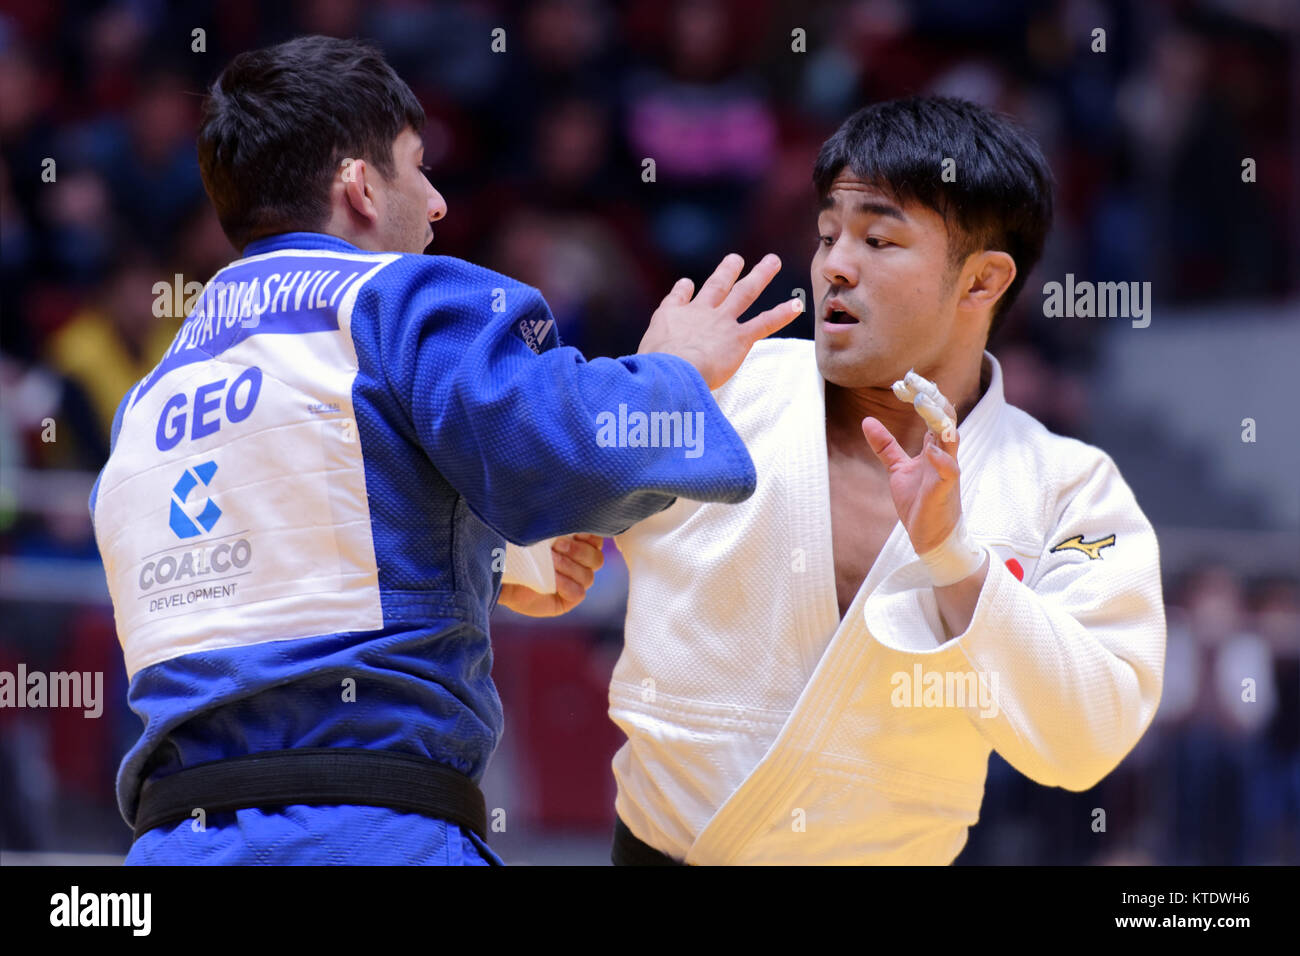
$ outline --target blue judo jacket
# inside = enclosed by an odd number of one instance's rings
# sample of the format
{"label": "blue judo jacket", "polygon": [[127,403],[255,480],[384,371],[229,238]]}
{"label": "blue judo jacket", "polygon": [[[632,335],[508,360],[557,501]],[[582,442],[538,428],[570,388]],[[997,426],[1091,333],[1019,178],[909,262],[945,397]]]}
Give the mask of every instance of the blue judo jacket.
{"label": "blue judo jacket", "polygon": [[[756,479],[751,459],[693,366],[664,353],[591,361],[560,343],[550,310],[536,289],[452,257],[367,253],[336,237],[292,232],[257,241],[206,285],[159,365],[124,397],[113,422],[111,453],[91,492],[90,509],[130,681],[129,700],[145,729],[120,766],[116,789],[122,815],[133,824],[143,780],[225,757],[293,747],[361,747],[427,756],[479,780],[504,728],[500,701],[492,679],[488,616],[498,596],[505,540],[524,545],[575,530],[613,535],[684,498],[737,503],[752,495]],[[153,829],[135,842],[127,862],[483,862],[493,854],[466,830],[425,817],[372,807],[293,806],[279,811],[242,810]],[[678,439],[680,421],[697,424],[689,448]]]}

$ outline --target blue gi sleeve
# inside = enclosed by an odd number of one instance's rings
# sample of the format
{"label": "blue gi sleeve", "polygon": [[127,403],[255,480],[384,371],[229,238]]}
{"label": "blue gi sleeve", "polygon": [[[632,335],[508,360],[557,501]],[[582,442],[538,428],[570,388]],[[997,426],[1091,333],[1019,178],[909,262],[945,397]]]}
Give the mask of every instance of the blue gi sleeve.
{"label": "blue gi sleeve", "polygon": [[381,349],[390,386],[410,417],[419,441],[435,466],[482,520],[513,543],[525,545],[556,535],[579,532],[613,535],[666,508],[679,496],[702,501],[733,503],[748,499],[756,487],[755,469],[746,448],[716,404],[700,374],[686,361],[664,353],[587,361],[577,349],[559,346],[550,309],[536,289],[455,258],[424,256],[379,287]]}

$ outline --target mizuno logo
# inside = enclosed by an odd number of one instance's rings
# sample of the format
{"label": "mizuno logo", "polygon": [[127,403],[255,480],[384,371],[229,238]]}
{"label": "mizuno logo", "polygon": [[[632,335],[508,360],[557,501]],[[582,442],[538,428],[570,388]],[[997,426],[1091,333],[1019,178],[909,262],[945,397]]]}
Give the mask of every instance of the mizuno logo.
{"label": "mizuno logo", "polygon": [[1076,535],[1059,543],[1051,549],[1052,553],[1068,550],[1076,550],[1084,553],[1091,559],[1101,559],[1101,549],[1115,545],[1116,536],[1112,534],[1107,537],[1090,542],[1085,542],[1082,535]]}

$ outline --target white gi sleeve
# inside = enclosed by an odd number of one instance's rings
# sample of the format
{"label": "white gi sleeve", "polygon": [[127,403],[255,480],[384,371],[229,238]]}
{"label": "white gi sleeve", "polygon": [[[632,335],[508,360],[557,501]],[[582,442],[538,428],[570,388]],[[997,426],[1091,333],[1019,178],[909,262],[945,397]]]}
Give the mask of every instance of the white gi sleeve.
{"label": "white gi sleeve", "polygon": [[521,584],[541,594],[556,593],[554,563],[550,546],[557,539],[549,538],[528,547],[523,547],[507,542],[502,579],[503,584],[514,583]]}
{"label": "white gi sleeve", "polygon": [[916,588],[919,576],[914,564],[894,582],[885,581],[864,609],[873,634],[902,626],[926,628],[941,647],[927,655],[931,665],[961,670],[973,669],[988,686],[996,688],[996,708],[962,708],[992,747],[1015,768],[1038,783],[1078,791],[1089,789],[1112,771],[1143,735],[1158,707],[1162,688],[1166,631],[1157,542],[1154,531],[1111,459],[1101,454],[1094,467],[1058,499],[1059,515],[1047,536],[1032,579],[1024,584],[990,551],[989,569],[968,629],[947,642],[932,589]]}

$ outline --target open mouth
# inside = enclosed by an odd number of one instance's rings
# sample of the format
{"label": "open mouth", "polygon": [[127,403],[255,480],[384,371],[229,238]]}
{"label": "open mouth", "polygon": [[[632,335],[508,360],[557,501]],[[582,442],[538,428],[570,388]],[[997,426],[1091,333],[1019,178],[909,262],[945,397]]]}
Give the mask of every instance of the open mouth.
{"label": "open mouth", "polygon": [[849,326],[859,324],[859,320],[849,312],[839,308],[829,308],[824,315],[824,321],[827,325],[838,326]]}

